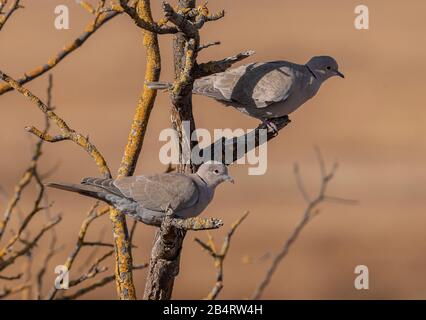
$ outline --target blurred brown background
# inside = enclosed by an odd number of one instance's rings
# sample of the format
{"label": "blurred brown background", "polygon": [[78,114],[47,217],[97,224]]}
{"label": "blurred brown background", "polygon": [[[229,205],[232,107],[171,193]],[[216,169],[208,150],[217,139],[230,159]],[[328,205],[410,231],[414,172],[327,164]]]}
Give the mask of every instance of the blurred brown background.
{"label": "blurred brown background", "polygon": [[[198,60],[218,59],[252,48],[257,54],[248,61],[285,60],[304,63],[313,55],[326,54],[336,57],[346,80],[335,78],[327,82],[316,97],[293,115],[291,125],[268,145],[268,172],[262,176],[247,176],[248,166],[231,166],[231,173],[238,183],[220,186],[214,202],[203,215],[224,218],[225,226],[214,234],[219,243],[232,222],[249,209],[251,214],[234,236],[225,266],[225,286],[220,298],[248,298],[270,265],[270,259],[250,264],[243,264],[243,256],[257,258],[278,251],[301,216],[305,205],[297,190],[292,171],[294,161],[300,164],[310,193],[317,192],[319,172],[313,148],[320,145],[329,165],[337,158],[340,168],[329,194],[360,200],[358,206],[345,206],[329,203],[322,205],[322,212],[303,232],[280,267],[263,297],[275,299],[377,299],[426,299],[425,253],[426,201],[426,115],[424,101],[426,2],[421,0],[403,1],[362,1],[370,10],[370,30],[359,31],[354,28],[354,9],[359,1],[322,0],[276,1],[214,0],[209,3],[211,10],[225,9],[228,15],[220,22],[208,24],[202,31],[202,42],[221,40],[223,45],[204,51]],[[54,69],[54,102],[58,112],[74,129],[88,134],[105,156],[114,172],[118,167],[143,79],[145,54],[141,42],[141,33],[127,16],[123,15],[108,23],[80,48]],[[79,35],[91,17],[72,0],[25,0],[25,10],[17,11],[0,34],[0,69],[16,77],[44,62],[65,44]],[[30,142],[35,140],[22,129],[27,125],[42,125],[42,113],[20,95],[10,92],[0,98],[0,186],[10,194],[30,158]],[[205,239],[205,233],[189,233],[184,246],[180,274],[175,284],[174,298],[195,299],[204,297],[214,283],[215,271],[210,257],[191,240],[196,235]],[[51,180],[76,181],[83,177],[97,175],[97,170],[91,159],[79,148],[70,142],[46,145],[41,163],[44,172],[59,164]],[[93,200],[60,191],[50,191],[49,198],[54,201],[53,212],[63,212],[64,219],[59,228],[59,237],[68,246],[53,259],[49,280],[53,279],[53,266],[62,263],[74,244],[80,224]],[[165,169],[158,159],[159,131],[169,126],[169,96],[160,93],[152,116],[137,173],[160,172]],[[206,98],[194,97],[197,126],[207,128],[254,128],[256,121]],[[148,261],[154,228],[141,225],[137,231],[134,254],[136,262]],[[59,31],[54,28],[54,7],[59,4],[69,4],[71,29]],[[368,265],[370,272],[370,291],[357,291],[354,287],[354,267],[361,264]],[[161,36],[164,81],[172,78],[171,36]],[[106,227],[105,241],[112,241],[109,220],[105,217],[96,222],[88,238],[94,241]],[[116,299],[114,283],[84,297],[87,298]],[[47,80],[45,75],[26,86],[44,98]],[[144,287],[145,271],[135,271],[136,282],[139,298]],[[155,17],[160,18],[159,1],[153,1]],[[23,210],[32,204],[27,201],[21,205]],[[42,244],[35,253],[41,255],[44,249]],[[78,262],[84,264],[84,251]]]}

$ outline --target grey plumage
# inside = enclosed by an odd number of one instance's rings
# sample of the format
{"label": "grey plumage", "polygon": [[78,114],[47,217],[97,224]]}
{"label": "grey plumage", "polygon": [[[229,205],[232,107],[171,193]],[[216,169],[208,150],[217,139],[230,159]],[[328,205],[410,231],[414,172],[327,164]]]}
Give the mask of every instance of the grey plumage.
{"label": "grey plumage", "polygon": [[313,57],[305,66],[285,61],[278,61],[248,64],[216,74],[198,79],[194,82],[193,93],[212,98],[228,106],[232,106],[240,111],[263,121],[288,115],[314,96],[324,81],[333,76],[345,77],[339,72],[337,63],[333,58],[326,56]]}
{"label": "grey plumage", "polygon": [[50,183],[48,186],[68,191],[75,192],[104,201],[137,220],[150,225],[160,225],[166,214],[171,210],[176,218],[186,218],[198,216],[208,205],[213,198],[216,186],[225,181],[234,181],[228,174],[227,167],[219,163],[210,163],[201,165],[196,174],[167,173],[126,177],[115,179],[85,178],[79,184],[57,183]]}

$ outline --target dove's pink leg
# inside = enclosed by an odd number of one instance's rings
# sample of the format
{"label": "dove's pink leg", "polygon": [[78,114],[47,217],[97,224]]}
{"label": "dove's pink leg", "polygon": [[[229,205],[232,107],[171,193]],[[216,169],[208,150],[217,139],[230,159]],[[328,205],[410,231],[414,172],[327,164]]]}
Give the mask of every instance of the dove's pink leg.
{"label": "dove's pink leg", "polygon": [[279,132],[277,127],[275,123],[272,121],[268,119],[263,119],[262,122],[267,127],[268,131],[269,131],[273,132],[274,136],[278,135]]}

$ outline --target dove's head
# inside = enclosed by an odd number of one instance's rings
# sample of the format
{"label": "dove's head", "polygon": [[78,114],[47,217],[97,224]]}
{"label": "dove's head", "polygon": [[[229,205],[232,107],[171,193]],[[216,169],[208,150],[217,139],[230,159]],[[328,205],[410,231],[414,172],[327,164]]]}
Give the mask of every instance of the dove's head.
{"label": "dove's head", "polygon": [[309,60],[309,62],[305,65],[310,69],[317,79],[324,81],[331,77],[338,76],[344,79],[344,75],[339,71],[338,65],[335,59],[329,56],[316,56]]}
{"label": "dove's head", "polygon": [[227,167],[223,164],[219,162],[208,162],[201,165],[196,173],[205,181],[205,183],[211,187],[216,187],[221,183],[227,181],[234,183],[233,178],[228,175],[228,171]]}

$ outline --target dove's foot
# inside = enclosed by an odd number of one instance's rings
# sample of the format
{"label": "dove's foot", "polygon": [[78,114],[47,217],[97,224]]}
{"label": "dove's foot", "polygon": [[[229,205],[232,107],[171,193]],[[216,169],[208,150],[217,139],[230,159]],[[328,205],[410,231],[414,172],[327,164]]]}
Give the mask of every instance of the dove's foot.
{"label": "dove's foot", "polygon": [[266,119],[261,122],[265,125],[266,125],[268,132],[272,132],[274,136],[277,136],[279,132],[279,131],[276,124],[271,120],[267,119]]}

